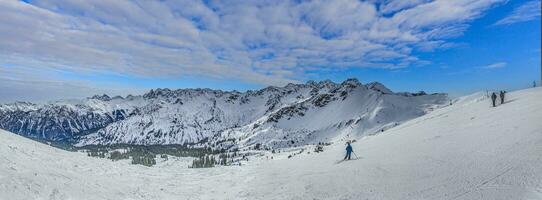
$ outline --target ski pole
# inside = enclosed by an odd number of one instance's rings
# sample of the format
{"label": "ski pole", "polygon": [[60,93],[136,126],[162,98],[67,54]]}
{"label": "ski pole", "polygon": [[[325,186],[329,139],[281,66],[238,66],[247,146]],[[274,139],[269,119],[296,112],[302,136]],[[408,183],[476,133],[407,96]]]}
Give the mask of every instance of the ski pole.
{"label": "ski pole", "polygon": [[356,159],[360,159],[359,158],[356,153],[352,151],[356,157]]}

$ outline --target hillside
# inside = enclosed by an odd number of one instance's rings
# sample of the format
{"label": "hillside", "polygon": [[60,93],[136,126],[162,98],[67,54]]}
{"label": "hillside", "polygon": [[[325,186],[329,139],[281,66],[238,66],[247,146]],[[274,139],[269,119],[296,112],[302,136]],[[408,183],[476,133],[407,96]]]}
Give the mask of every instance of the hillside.
{"label": "hillside", "polygon": [[247,199],[542,199],[542,123],[542,87],[509,93],[507,102],[495,108],[490,107],[489,100],[478,94],[455,101],[454,105],[437,109],[423,116],[386,130],[380,134],[361,138],[351,137],[359,140],[352,145],[359,159],[336,164],[344,155],[344,145],[340,140],[330,146],[326,146],[323,153],[302,153],[290,159],[286,158],[291,152],[276,154],[266,153],[275,159],[269,161],[265,156],[251,157],[249,162],[242,166],[219,167],[208,169],[186,169],[186,161],[182,159],[162,161],[152,168],[88,157],[81,153],[65,152],[5,131],[0,132],[0,199]]}
{"label": "hillside", "polygon": [[280,148],[331,141],[346,134],[355,133],[359,135],[370,134],[422,115],[439,105],[448,103],[448,97],[444,94],[394,93],[378,82],[364,85],[355,79],[349,79],[341,83],[326,81],[317,82],[311,81],[304,84],[289,84],[283,87],[268,87],[260,90],[243,92],[202,89],[157,89],[140,96],[112,97],[104,95],[78,100],[64,100],[46,104],[37,104],[22,102],[0,105],[0,128],[28,137],[42,140],[67,142],[78,145],[101,144],[187,144],[210,145],[220,148],[245,147],[259,144],[271,148]]}

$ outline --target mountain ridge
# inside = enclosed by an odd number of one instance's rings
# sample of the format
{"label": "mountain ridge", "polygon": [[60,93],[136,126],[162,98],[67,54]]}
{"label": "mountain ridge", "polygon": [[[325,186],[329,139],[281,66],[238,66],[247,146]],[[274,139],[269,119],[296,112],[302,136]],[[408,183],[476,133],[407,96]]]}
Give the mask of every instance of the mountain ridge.
{"label": "mountain ridge", "polygon": [[[79,100],[66,101],[62,100],[47,104],[37,104],[22,102],[0,105],[0,128],[28,137],[56,141],[67,141],[76,145],[125,143],[132,144],[171,144],[202,143],[206,145],[222,144],[221,148],[264,144],[274,147],[284,147],[332,140],[343,133],[357,131],[364,134],[425,114],[431,107],[446,103],[448,99],[446,94],[394,93],[383,85],[376,82],[364,85],[356,79],[348,79],[339,84],[328,80],[318,82],[310,81],[304,84],[288,84],[283,87],[270,86],[259,90],[249,90],[245,92],[215,90],[206,88],[186,89],[178,89],[158,88],[141,95],[129,95],[125,97],[104,95],[97,95]],[[338,111],[347,117],[332,114]],[[226,145],[225,140],[238,142]],[[345,128],[347,121],[352,130]],[[326,119],[321,116],[335,116]]]}

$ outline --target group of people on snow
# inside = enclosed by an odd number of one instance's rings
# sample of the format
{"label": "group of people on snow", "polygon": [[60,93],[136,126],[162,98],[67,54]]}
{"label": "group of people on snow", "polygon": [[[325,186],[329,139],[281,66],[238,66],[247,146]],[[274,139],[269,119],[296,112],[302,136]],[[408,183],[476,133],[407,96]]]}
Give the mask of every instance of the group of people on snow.
{"label": "group of people on snow", "polygon": [[[491,95],[491,96],[493,107],[496,107],[497,94],[494,91]],[[504,102],[506,91],[500,91],[499,94],[501,102],[502,105]]]}
{"label": "group of people on snow", "polygon": [[[349,140],[347,143],[346,152],[346,154],[343,160],[350,160],[351,158],[351,154],[353,153],[353,149]],[[496,107],[497,99],[498,97],[496,93],[494,91],[491,95],[491,96],[493,107]],[[506,91],[499,91],[500,103],[500,104],[504,104],[505,97],[506,93]]]}

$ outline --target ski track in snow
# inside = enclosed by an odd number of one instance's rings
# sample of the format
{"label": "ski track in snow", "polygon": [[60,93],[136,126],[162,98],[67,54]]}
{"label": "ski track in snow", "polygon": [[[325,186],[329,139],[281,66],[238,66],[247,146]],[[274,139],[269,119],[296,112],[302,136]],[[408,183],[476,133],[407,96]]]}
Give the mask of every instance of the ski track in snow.
{"label": "ski track in snow", "polygon": [[377,135],[364,137],[353,143],[354,152],[361,158],[336,164],[336,160],[344,158],[344,144],[337,143],[324,147],[324,152],[297,155],[290,159],[286,159],[288,152],[274,155],[275,160],[267,160],[263,157],[251,157],[251,161],[242,166],[219,167],[207,169],[187,169],[190,159],[184,158],[171,158],[167,161],[162,161],[153,167],[131,165],[128,160],[114,162],[109,160],[89,157],[82,153],[67,152],[0,130],[0,199],[59,199],[257,199],[482,199],[542,199],[542,103],[542,87],[509,93],[508,98],[512,100],[495,108],[488,107],[489,99],[480,99],[458,102],[451,106],[438,109],[426,115],[406,122]]}

